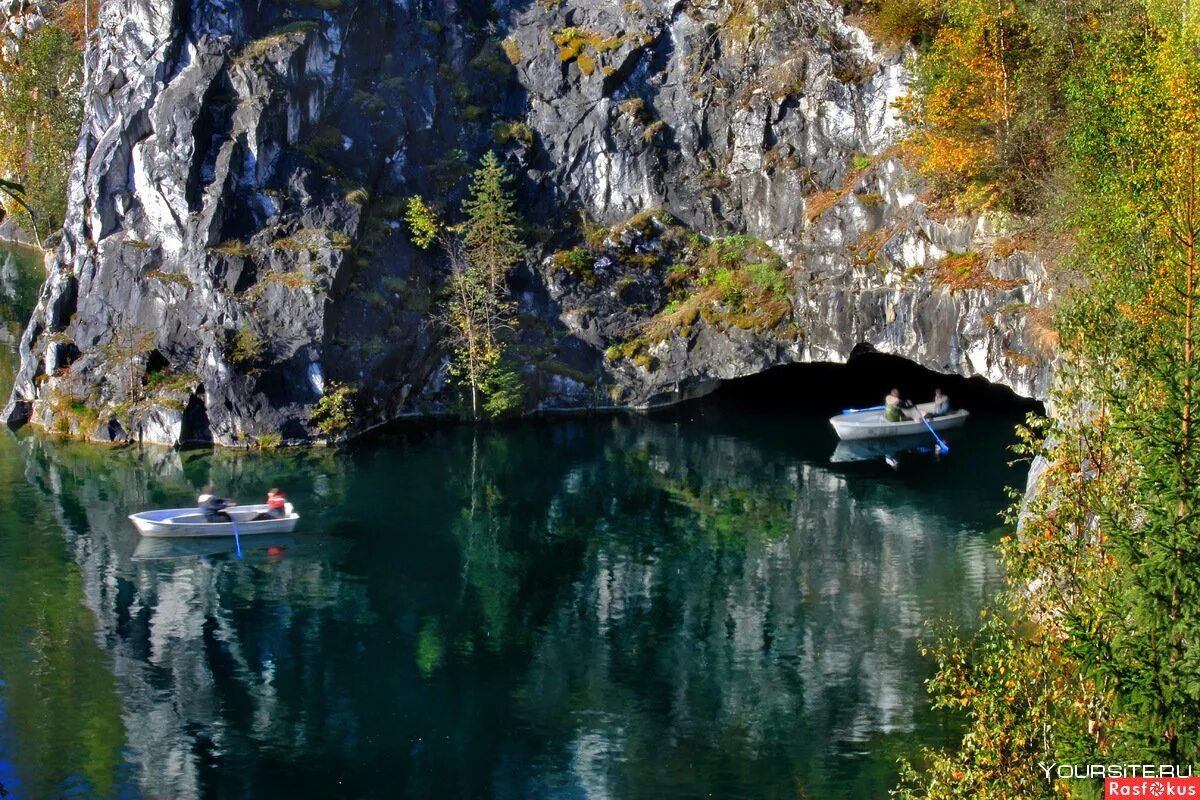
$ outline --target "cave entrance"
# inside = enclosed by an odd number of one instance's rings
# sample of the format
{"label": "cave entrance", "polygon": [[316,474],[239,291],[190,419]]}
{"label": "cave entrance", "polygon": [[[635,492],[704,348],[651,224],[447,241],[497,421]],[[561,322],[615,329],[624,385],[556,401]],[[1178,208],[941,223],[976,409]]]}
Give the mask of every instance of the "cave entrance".
{"label": "cave entrance", "polygon": [[723,382],[717,390],[697,402],[725,410],[792,410],[834,414],[846,408],[861,408],[880,405],[890,388],[899,388],[903,397],[919,403],[930,399],[935,388],[940,387],[951,398],[953,405],[975,412],[1018,413],[1034,412],[1043,415],[1044,407],[1041,402],[1015,394],[1012,390],[979,377],[968,378],[929,370],[905,358],[870,351],[853,354],[846,364],[818,363],[780,366],[755,375]]}
{"label": "cave entrance", "polygon": [[211,445],[213,440],[206,404],[207,400],[205,387],[202,383],[190,398],[183,414],[180,436],[180,444]]}

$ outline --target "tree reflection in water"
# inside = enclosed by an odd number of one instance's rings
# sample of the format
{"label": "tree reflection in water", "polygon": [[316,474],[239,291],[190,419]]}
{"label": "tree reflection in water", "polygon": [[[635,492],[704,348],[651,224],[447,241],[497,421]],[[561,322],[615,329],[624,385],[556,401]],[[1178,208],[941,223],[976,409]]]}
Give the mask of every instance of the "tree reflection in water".
{"label": "tree reflection in water", "polygon": [[[95,630],[76,620],[63,635],[103,654],[78,670],[95,675],[107,739],[89,779],[100,795],[114,794],[126,761],[144,795],[618,797],[798,797],[883,796],[894,777],[894,758],[946,734],[927,709],[921,684],[929,669],[916,652],[927,619],[947,616],[968,623],[999,578],[985,534],[1003,501],[1005,420],[981,422],[971,471],[931,462],[897,474],[880,465],[839,472],[825,465],[832,446],[818,420],[763,418],[693,424],[614,418],[521,425],[505,430],[422,430],[340,454],[328,451],[260,455],[80,447],[21,435],[0,444],[0,468],[20,468],[40,514],[10,519],[26,538],[35,524],[66,537],[56,570],[75,579],[59,589],[67,617],[90,608]],[[187,504],[206,480],[248,502],[270,485],[283,485],[304,517],[293,543],[247,550],[245,560],[192,550],[133,560],[138,538],[124,516],[135,509]],[[17,686],[4,688],[6,736],[33,743],[50,735],[43,715],[14,713]],[[16,774],[48,775],[49,753],[41,746],[11,749]],[[0,650],[5,679],[34,658],[7,646]],[[69,702],[68,689],[43,683],[34,705]],[[18,604],[16,585],[4,581],[0,602]],[[28,611],[21,624],[42,624]]]}

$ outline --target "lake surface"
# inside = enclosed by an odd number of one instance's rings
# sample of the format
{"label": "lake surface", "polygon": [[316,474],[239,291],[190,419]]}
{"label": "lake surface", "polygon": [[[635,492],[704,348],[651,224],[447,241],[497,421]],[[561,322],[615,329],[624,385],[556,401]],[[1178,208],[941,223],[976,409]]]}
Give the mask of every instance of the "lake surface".
{"label": "lake surface", "polygon": [[[895,779],[895,759],[952,736],[948,721],[930,712],[922,684],[932,669],[917,651],[928,620],[946,618],[971,626],[1000,580],[992,549],[1006,485],[1023,481],[1022,471],[1006,466],[1013,415],[976,415],[947,458],[908,452],[894,471],[880,460],[833,466],[834,437],[822,415],[712,407],[695,406],[670,416],[545,420],[477,431],[465,426],[411,430],[346,450],[251,454],[84,446],[0,430],[0,782],[12,797],[814,798],[884,798]],[[240,559],[229,542],[176,544],[140,540],[125,517],[134,510],[192,504],[199,485],[211,480],[226,494],[254,502],[268,486],[283,486],[304,517],[295,536],[244,542]],[[18,282],[0,312],[26,314],[33,290]],[[0,339],[0,367],[11,370],[13,338]]]}

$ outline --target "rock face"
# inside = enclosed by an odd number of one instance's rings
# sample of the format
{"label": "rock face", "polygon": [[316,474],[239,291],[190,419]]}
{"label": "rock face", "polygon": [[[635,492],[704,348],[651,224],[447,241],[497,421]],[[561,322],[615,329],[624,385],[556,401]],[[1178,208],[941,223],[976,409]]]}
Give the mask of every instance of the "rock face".
{"label": "rock face", "polygon": [[[219,0],[108,0],[89,65],[86,120],[74,166],[68,218],[40,302],[22,342],[22,367],[4,417],[90,438],[248,445],[273,439],[307,440],[312,407],[333,381],[355,385],[359,426],[445,410],[450,398],[435,312],[444,265],[409,245],[401,219],[404,199],[416,193],[456,208],[477,154],[497,146],[517,180],[521,209],[540,242],[511,280],[521,315],[520,351],[534,408],[645,407],[703,394],[719,382],[791,362],[844,360],[862,343],[945,372],[982,376],[1034,397],[1049,389],[1049,368],[1041,309],[1053,298],[1040,260],[1022,251],[997,219],[932,219],[896,147],[898,121],[890,103],[906,91],[905,52],[880,52],[829,3],[620,3],[610,0],[494,3],[490,10],[462,1],[265,4]],[[729,313],[717,297],[686,325],[667,325],[680,299],[668,259],[734,234],[772,247],[787,283],[773,285],[771,324]],[[609,228],[566,262],[547,253],[578,243],[583,228]],[[689,274],[696,287],[716,280],[702,265]],[[660,208],[650,228],[627,221]]]}

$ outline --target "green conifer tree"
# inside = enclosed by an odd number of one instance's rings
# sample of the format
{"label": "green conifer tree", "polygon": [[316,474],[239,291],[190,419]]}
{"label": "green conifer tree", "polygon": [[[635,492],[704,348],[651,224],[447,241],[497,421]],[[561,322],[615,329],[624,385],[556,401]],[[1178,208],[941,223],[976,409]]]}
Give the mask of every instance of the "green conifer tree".
{"label": "green conifer tree", "polygon": [[[514,324],[505,277],[521,257],[520,222],[515,210],[515,198],[508,188],[509,176],[494,153],[486,153],[472,180],[470,195],[463,203],[464,222],[453,228],[445,228],[441,238],[450,267],[444,318],[453,354],[452,373],[462,382],[468,397],[472,419],[503,416],[519,411],[524,401],[524,386],[518,371],[504,357]],[[416,236],[438,230],[438,224],[428,224],[420,207],[410,203],[410,223]]]}
{"label": "green conifer tree", "polygon": [[508,272],[521,258],[520,226],[515,207],[515,198],[508,186],[511,180],[495,153],[490,151],[484,155],[472,179],[469,197],[463,202],[463,211],[466,218],[463,227],[463,240],[466,247],[466,254],[471,264],[485,270],[492,293],[498,297],[505,295],[504,281]]}

